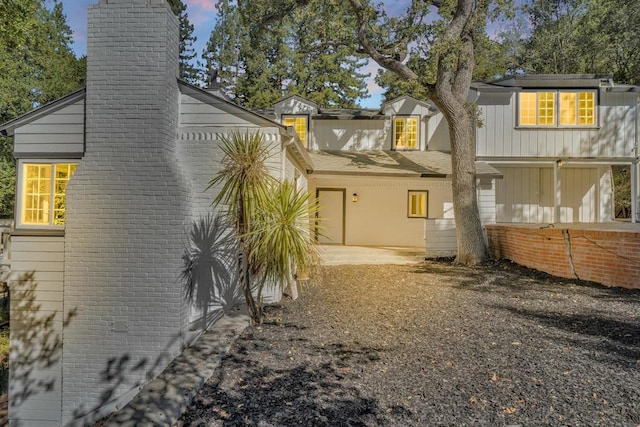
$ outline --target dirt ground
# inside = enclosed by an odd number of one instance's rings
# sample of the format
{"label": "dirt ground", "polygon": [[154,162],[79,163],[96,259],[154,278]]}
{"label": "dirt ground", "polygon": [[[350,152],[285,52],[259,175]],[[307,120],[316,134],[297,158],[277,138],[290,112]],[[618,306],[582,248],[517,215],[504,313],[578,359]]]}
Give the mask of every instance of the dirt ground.
{"label": "dirt ground", "polygon": [[185,426],[346,426],[503,425],[640,426],[640,291],[613,289],[577,281],[559,279],[505,262],[495,262],[476,268],[454,267],[448,262],[425,262],[417,265],[347,266],[323,267],[297,301],[286,301],[268,309],[265,324],[249,328],[235,344],[216,375],[204,387],[177,425]]}

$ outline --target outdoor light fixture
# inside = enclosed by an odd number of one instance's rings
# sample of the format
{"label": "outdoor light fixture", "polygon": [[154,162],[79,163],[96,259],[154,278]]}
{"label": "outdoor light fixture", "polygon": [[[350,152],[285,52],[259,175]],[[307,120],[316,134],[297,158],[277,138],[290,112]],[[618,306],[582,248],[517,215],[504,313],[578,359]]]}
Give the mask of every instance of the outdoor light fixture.
{"label": "outdoor light fixture", "polygon": [[558,159],[556,162],[557,167],[561,168],[562,166],[563,168],[564,162],[561,160],[563,159]]}
{"label": "outdoor light fixture", "polygon": [[352,202],[354,202],[354,203],[358,201],[358,197],[357,193],[353,193],[352,198]]}

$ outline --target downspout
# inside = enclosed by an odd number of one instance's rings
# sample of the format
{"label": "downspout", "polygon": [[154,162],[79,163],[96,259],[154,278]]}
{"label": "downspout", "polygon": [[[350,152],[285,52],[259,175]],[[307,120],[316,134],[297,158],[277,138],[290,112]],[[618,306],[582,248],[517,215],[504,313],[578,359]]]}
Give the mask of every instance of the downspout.
{"label": "downspout", "polygon": [[638,216],[638,206],[640,197],[639,193],[640,181],[640,174],[638,169],[640,160],[638,130],[640,123],[639,124],[640,104],[640,96],[637,96],[635,110],[635,115],[634,119],[635,123],[635,130],[633,152],[634,160],[631,166],[631,219],[632,223],[637,223],[639,219]]}

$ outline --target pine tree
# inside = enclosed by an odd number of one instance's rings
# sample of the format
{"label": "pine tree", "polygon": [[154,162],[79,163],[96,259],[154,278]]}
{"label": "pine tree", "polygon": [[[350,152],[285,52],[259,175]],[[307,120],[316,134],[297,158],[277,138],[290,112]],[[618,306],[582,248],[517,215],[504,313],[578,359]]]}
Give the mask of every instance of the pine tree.
{"label": "pine tree", "polygon": [[[54,1],[50,10],[46,6],[48,2],[44,0],[0,0],[0,64],[3,64],[0,76],[0,124],[8,121],[30,110],[76,90],[83,86],[85,81],[86,65],[84,58],[76,59],[71,49],[71,30],[67,24],[60,1]],[[0,137],[0,216],[8,217],[13,214],[15,183],[15,161],[12,156],[13,146],[12,138]]]}
{"label": "pine tree", "polygon": [[361,57],[346,46],[353,36],[347,23],[354,19],[342,2],[335,0],[325,1],[315,0],[292,15],[269,21],[257,21],[254,17],[259,16],[273,6],[270,1],[262,0],[248,0],[239,4],[226,0],[217,2],[218,14],[215,26],[203,56],[211,67],[218,69],[220,88],[238,103],[250,107],[268,107],[281,98],[293,94],[304,96],[324,107],[354,107],[357,99],[366,96],[367,91],[364,74],[358,71],[367,63]]}
{"label": "pine tree", "polygon": [[179,20],[180,32],[179,59],[180,57],[179,70],[180,78],[190,83],[195,84],[199,83],[203,78],[202,64],[196,60],[197,54],[195,50],[194,45],[197,39],[194,35],[194,27],[190,22],[186,10],[186,6],[182,0],[167,0],[170,6],[172,11]]}

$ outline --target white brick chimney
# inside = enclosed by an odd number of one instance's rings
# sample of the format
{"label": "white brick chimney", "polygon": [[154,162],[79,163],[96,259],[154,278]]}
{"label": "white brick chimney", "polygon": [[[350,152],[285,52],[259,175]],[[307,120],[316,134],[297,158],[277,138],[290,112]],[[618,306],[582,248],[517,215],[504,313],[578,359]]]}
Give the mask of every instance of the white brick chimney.
{"label": "white brick chimney", "polygon": [[77,314],[64,329],[62,404],[62,425],[83,417],[88,422],[131,399],[141,385],[159,373],[180,351],[187,322],[187,310],[179,280],[188,207],[188,191],[175,154],[179,96],[178,85],[179,25],[165,0],[100,0],[98,4],[90,7],[88,16],[86,118],[86,152],[67,190],[67,220],[65,243],[64,312],[76,310]]}

